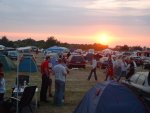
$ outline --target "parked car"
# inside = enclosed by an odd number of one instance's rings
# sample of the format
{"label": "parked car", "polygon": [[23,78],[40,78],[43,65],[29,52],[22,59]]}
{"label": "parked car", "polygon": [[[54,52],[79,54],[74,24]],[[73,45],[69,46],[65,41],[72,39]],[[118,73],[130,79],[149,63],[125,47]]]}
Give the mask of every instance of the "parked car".
{"label": "parked car", "polygon": [[132,57],[135,62],[137,66],[139,66],[143,65],[143,59],[142,61],[141,57],[137,57],[139,56],[136,57]]}
{"label": "parked car", "polygon": [[129,80],[127,80],[121,81],[128,86],[130,87],[128,88],[130,88],[136,93],[138,94],[136,95],[142,96],[146,101],[150,102],[150,72],[138,72],[132,76]]}
{"label": "parked car", "polygon": [[68,68],[85,68],[86,63],[84,58],[82,57],[84,56],[78,55],[71,55],[68,59],[67,64]]}
{"label": "parked car", "polygon": [[19,55],[18,51],[8,51],[8,57],[13,60],[17,60],[17,59]]}

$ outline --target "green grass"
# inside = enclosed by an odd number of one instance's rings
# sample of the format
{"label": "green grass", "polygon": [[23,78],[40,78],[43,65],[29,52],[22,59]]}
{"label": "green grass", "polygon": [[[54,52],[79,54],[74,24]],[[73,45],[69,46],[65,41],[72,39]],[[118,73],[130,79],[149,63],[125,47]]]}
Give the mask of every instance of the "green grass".
{"label": "green grass", "polygon": [[[63,106],[61,107],[57,107],[53,105],[53,98],[48,98],[49,102],[50,103],[40,103],[40,107],[37,109],[37,113],[72,113],[79,103],[87,91],[97,83],[97,81],[96,83],[93,76],[91,80],[92,81],[87,81],[87,77],[88,77],[90,71],[90,67],[88,65],[86,69],[82,69],[70,70],[70,72],[68,76],[67,77],[66,85],[65,98],[65,102]],[[15,82],[16,74],[16,72],[10,72],[5,74],[6,84],[6,89],[7,89],[5,97],[6,96],[10,98],[12,89],[11,89]],[[41,76],[39,72],[37,73],[30,74],[30,83],[34,85],[37,85],[39,89],[38,96],[39,98],[39,94],[41,85]],[[98,81],[99,82],[105,81],[104,80],[105,77],[103,71],[99,69],[97,69]],[[36,59],[38,63],[38,66],[43,60],[43,56],[41,57],[36,57]],[[54,76],[52,76],[53,83],[52,85],[52,89],[53,95],[55,90],[54,87]]]}
{"label": "green grass", "polygon": [[[65,98],[65,102],[63,106],[61,107],[57,107],[53,105],[53,98],[48,98],[49,102],[50,103],[40,103],[40,107],[37,110],[38,113],[72,113],[83,97],[85,93],[86,92],[98,82],[95,82],[94,78],[91,79],[91,81],[87,81],[87,77],[89,74],[90,69],[88,68],[86,69],[70,70],[70,74],[67,77],[66,85]],[[14,72],[10,72],[5,74],[6,84],[6,88],[7,90],[5,96],[10,98],[12,89],[11,89],[15,82],[16,74],[18,73]],[[41,80],[41,76],[39,72],[37,73],[30,74],[30,83],[38,86],[40,92]],[[102,81],[104,77],[102,73],[98,70],[99,81]],[[54,87],[54,79],[55,79],[53,75],[52,76],[53,83],[52,85],[52,89],[53,95],[55,90]],[[38,93],[38,98],[39,96],[39,91]]]}

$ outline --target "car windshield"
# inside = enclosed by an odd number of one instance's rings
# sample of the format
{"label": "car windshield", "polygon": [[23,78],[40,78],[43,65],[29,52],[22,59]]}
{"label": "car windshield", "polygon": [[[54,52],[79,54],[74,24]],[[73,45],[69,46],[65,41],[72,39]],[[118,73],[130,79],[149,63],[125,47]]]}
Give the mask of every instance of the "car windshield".
{"label": "car windshield", "polygon": [[71,60],[77,62],[75,61],[79,62],[83,62],[84,61],[83,57],[79,56],[73,56]]}
{"label": "car windshield", "polygon": [[9,52],[9,55],[16,56],[19,54],[16,52]]}

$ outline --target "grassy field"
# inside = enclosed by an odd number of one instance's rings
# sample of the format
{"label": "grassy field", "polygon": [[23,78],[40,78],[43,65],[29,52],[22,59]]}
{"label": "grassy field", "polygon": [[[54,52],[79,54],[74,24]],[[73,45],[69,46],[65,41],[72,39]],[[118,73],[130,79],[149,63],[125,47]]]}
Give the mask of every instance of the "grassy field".
{"label": "grassy field", "polygon": [[[53,98],[48,98],[49,102],[50,103],[41,103],[40,101],[40,105],[38,109],[37,108],[37,113],[72,113],[81,100],[85,93],[86,92],[97,83],[94,79],[94,76],[89,82],[87,79],[88,76],[90,71],[90,67],[85,68],[87,69],[74,69],[70,70],[70,72],[67,77],[66,85],[65,98],[65,102],[63,106],[61,107],[57,107],[53,105]],[[6,89],[7,89],[6,94],[5,96],[10,98],[12,89],[11,89],[15,82],[15,80],[17,73],[15,72],[10,72],[5,74],[6,84]],[[41,83],[41,77],[40,72],[36,72],[38,73],[22,73],[25,74],[29,74],[30,76],[30,83],[34,85],[37,85],[40,91]],[[104,80],[104,76],[103,71],[98,69],[97,72],[98,78],[98,82],[100,82]],[[43,57],[41,54],[40,57],[38,55],[36,58],[38,65],[42,62],[43,58]],[[54,95],[54,76],[52,76],[53,83],[52,87],[52,91]],[[38,93],[38,98],[39,96],[39,91]],[[22,74],[21,72],[20,74]]]}
{"label": "grassy field", "polygon": [[[53,105],[53,98],[48,98],[49,102],[50,103],[40,103],[40,105],[38,109],[37,108],[37,113],[72,113],[83,97],[85,93],[98,82],[100,82],[104,81],[105,77],[103,70],[97,69],[98,81],[96,82],[94,79],[94,77],[92,77],[91,81],[88,81],[87,78],[89,74],[90,70],[90,67],[88,66],[87,65],[86,69],[72,69],[67,77],[66,85],[65,98],[65,102],[63,106],[61,107],[57,107]],[[15,82],[16,74],[16,72],[8,72],[10,73],[6,73],[5,76],[7,83],[6,87],[7,89],[6,96],[9,97],[11,96],[11,89]],[[41,81],[41,77],[40,72],[36,73],[31,73],[33,74],[25,73],[30,75],[30,83],[38,86],[40,92]],[[39,66],[42,61],[43,61],[43,55],[39,55],[41,56],[37,56],[36,59]],[[54,76],[52,76],[53,83],[52,86],[52,91],[54,95]],[[140,68],[136,70],[139,71],[140,71]],[[39,91],[38,93],[38,98],[39,96]]]}

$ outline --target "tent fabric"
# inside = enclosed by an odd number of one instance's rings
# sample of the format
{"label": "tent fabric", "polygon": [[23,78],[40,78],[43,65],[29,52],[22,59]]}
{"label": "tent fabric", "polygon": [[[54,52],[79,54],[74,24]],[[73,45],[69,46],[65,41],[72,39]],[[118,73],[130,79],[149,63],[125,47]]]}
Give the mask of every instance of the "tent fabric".
{"label": "tent fabric", "polygon": [[49,51],[63,51],[63,49],[62,48],[57,46],[54,46],[47,49]]}
{"label": "tent fabric", "polygon": [[60,51],[60,52],[65,50],[68,49],[64,47],[54,46],[49,48],[48,47],[47,51]]}
{"label": "tent fabric", "polygon": [[82,100],[73,113],[148,113],[145,108],[142,102],[140,102],[138,98],[125,86],[121,84],[116,83],[111,81],[112,82],[108,82],[100,83],[98,84],[88,91]]}
{"label": "tent fabric", "polygon": [[16,70],[16,66],[13,62],[13,61],[8,58],[8,57],[4,55],[0,55],[0,61],[3,65],[4,72],[5,70],[6,72]]}
{"label": "tent fabric", "polygon": [[33,59],[32,57],[23,57],[20,62],[19,65],[19,72],[27,72],[32,73],[33,72],[37,72],[38,70],[36,63]]}

